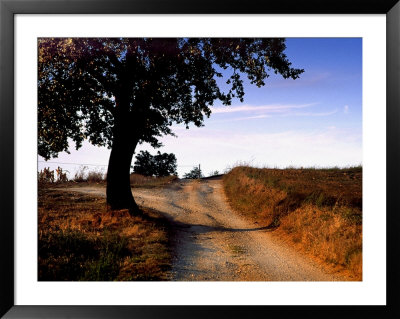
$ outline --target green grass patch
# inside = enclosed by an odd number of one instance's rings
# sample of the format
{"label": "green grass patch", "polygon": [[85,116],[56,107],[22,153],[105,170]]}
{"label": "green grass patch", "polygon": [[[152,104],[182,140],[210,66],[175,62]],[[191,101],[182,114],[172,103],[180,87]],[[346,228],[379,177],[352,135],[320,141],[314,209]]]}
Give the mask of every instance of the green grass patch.
{"label": "green grass patch", "polygon": [[127,239],[116,234],[110,233],[100,237],[92,237],[78,231],[72,230],[43,233],[39,235],[39,244],[38,248],[39,256],[39,280],[44,281],[60,280],[61,281],[108,281],[117,279],[120,267],[126,257],[130,255],[130,251],[127,247]]}

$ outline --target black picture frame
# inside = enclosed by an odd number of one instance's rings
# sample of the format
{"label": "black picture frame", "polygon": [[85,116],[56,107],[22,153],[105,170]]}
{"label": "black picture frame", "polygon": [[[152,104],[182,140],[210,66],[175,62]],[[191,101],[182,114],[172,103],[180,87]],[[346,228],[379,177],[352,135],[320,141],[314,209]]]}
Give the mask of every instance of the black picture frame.
{"label": "black picture frame", "polygon": [[[263,0],[232,1],[138,0],[55,0],[51,1],[29,0],[0,0],[0,182],[0,250],[0,315],[6,318],[205,318],[233,318],[259,316],[310,318],[322,316],[326,318],[355,318],[369,316],[376,318],[400,318],[399,272],[397,266],[399,255],[397,249],[399,243],[399,207],[397,182],[399,178],[398,164],[400,160],[398,138],[400,134],[400,63],[400,5],[399,0],[285,0],[279,1]],[[113,14],[124,13],[147,14],[286,14],[385,14],[387,19],[387,103],[386,107],[387,141],[387,165],[385,174],[387,178],[387,201],[386,205],[387,229],[387,306],[221,306],[17,306],[14,302],[14,187],[15,161],[14,150],[14,14],[54,14],[58,13],[68,14]]]}

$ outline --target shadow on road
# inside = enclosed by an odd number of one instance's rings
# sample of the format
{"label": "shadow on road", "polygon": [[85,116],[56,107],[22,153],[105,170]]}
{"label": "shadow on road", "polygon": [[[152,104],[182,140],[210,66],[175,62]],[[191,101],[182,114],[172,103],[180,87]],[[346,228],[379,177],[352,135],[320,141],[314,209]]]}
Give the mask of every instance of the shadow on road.
{"label": "shadow on road", "polygon": [[[184,223],[176,220],[166,213],[152,208],[151,210],[157,213],[162,216],[164,216],[171,226],[180,229],[184,229],[195,228],[197,233],[201,233],[202,234],[210,232],[244,232],[265,231],[272,231],[276,229],[276,227],[270,225],[261,227],[251,228],[228,228],[221,226],[213,226],[200,224],[196,224]],[[146,214],[143,214],[143,218],[152,221],[154,218]],[[156,220],[160,220],[157,217]]]}

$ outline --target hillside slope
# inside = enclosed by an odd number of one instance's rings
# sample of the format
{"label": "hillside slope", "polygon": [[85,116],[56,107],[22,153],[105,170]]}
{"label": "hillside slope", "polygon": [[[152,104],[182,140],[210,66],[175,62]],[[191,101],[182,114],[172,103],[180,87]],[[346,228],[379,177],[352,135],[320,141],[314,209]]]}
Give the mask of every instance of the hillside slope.
{"label": "hillside slope", "polygon": [[362,280],[362,168],[336,169],[263,169],[241,166],[233,169],[225,175],[223,181],[225,193],[232,208],[247,218],[256,222],[261,226],[268,226],[278,236],[297,248],[314,257],[321,262],[345,271],[356,280]]}

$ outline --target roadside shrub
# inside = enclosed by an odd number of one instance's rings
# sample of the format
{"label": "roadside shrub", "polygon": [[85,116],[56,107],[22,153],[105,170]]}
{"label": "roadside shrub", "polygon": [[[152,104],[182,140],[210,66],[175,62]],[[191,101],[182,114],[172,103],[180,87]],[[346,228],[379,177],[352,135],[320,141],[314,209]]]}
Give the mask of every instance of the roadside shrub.
{"label": "roadside shrub", "polygon": [[198,179],[204,177],[204,176],[200,168],[196,166],[197,167],[193,167],[193,169],[189,172],[184,174],[184,178],[189,179]]}
{"label": "roadside shrub", "polygon": [[209,173],[209,175],[210,177],[215,176],[220,174],[218,170],[216,170]]}
{"label": "roadside shrub", "polygon": [[74,180],[76,182],[88,182],[97,183],[102,182],[106,180],[106,176],[103,172],[102,170],[91,170],[90,172],[87,166],[83,166],[75,173]]}
{"label": "roadside shrub", "polygon": [[45,168],[39,172],[38,173],[38,181],[41,183],[55,183],[54,170],[50,170],[49,166],[48,168]]}
{"label": "roadside shrub", "polygon": [[105,180],[105,176],[103,172],[99,171],[89,171],[87,175],[87,181],[90,182],[97,182],[95,183],[101,182]]}

